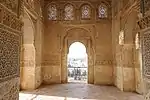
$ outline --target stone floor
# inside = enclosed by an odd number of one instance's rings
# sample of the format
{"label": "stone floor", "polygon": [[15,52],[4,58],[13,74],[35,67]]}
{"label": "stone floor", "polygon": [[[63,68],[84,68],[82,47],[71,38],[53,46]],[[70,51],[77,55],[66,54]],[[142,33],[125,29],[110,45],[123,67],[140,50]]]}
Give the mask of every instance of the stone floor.
{"label": "stone floor", "polygon": [[142,96],[135,93],[123,92],[122,92],[118,89],[116,87],[108,86],[102,86],[86,84],[72,83],[68,84],[52,85],[45,86],[41,86],[39,89],[32,91],[21,91],[19,95],[19,100],[144,100]]}

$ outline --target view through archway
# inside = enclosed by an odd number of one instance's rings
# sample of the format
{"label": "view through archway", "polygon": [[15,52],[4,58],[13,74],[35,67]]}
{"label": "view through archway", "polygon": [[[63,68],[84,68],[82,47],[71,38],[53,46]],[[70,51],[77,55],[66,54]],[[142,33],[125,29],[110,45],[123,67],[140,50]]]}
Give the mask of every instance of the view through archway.
{"label": "view through archway", "polygon": [[76,82],[87,83],[88,71],[88,59],[87,55],[88,56],[86,51],[86,47],[84,46],[85,45],[79,42],[75,42],[71,44],[69,48],[68,59],[67,58],[68,78],[68,82]]}

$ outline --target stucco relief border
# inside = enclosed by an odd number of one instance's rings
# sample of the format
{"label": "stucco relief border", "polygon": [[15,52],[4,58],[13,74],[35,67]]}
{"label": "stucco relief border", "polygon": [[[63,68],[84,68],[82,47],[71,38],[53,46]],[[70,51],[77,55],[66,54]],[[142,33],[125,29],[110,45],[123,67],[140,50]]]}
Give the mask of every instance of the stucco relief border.
{"label": "stucco relief border", "polygon": [[63,48],[63,42],[66,37],[67,37],[68,33],[68,31],[75,29],[82,29],[86,31],[88,33],[89,33],[90,38],[91,36],[92,44],[93,48],[92,48],[95,53],[95,42],[96,34],[95,30],[96,30],[94,25],[93,24],[91,29],[91,25],[86,25],[88,26],[84,25],[76,25],[78,26],[74,25],[72,25],[64,27],[64,29],[62,33],[62,34],[57,35],[60,36],[60,41],[61,45],[60,50],[61,52]]}

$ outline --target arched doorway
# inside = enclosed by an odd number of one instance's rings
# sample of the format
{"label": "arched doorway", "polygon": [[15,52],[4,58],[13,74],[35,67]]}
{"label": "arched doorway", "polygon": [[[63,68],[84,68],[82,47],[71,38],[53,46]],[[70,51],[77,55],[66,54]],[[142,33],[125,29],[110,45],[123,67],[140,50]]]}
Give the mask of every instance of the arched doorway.
{"label": "arched doorway", "polygon": [[87,56],[88,54],[87,60],[88,58],[87,62],[88,60],[87,64],[88,62],[88,75],[87,80],[88,82],[86,83],[93,84],[94,84],[94,54],[95,56],[94,49],[94,41],[93,37],[92,37],[90,32],[85,29],[81,28],[72,28],[68,30],[67,30],[66,34],[63,36],[62,37],[62,42],[61,40],[62,45],[61,54],[61,83],[67,83],[68,81],[68,72],[67,61],[67,57],[69,52],[69,48],[74,42],[78,42],[83,43],[86,48]]}
{"label": "arched doorway", "polygon": [[67,60],[68,76],[68,82],[74,82],[87,83],[87,78],[88,70],[87,66],[88,68],[88,63],[87,59],[88,60],[87,56],[86,47],[80,42],[75,42],[71,44],[69,48],[69,52],[67,56]]}
{"label": "arched doorway", "polygon": [[34,25],[30,16],[28,12],[25,9],[24,18],[23,16],[24,28],[24,33],[22,37],[22,49],[21,53],[22,53],[21,57],[22,55],[21,60],[22,64],[20,68],[20,88],[23,89],[35,89],[35,79],[34,75],[35,65],[36,67],[35,62],[36,64],[35,59],[36,54],[35,56],[35,54],[36,50],[35,52],[34,39],[34,34],[35,30],[34,29]]}

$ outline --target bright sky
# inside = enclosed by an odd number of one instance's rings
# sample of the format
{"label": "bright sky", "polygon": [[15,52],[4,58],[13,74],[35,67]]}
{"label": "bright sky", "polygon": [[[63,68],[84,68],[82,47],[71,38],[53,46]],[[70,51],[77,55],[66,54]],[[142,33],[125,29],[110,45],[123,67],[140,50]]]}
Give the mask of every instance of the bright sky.
{"label": "bright sky", "polygon": [[86,47],[84,46],[85,45],[79,42],[75,42],[72,44],[71,45],[69,49],[69,53],[68,57],[78,58],[82,58],[86,56],[87,55],[86,52]]}

